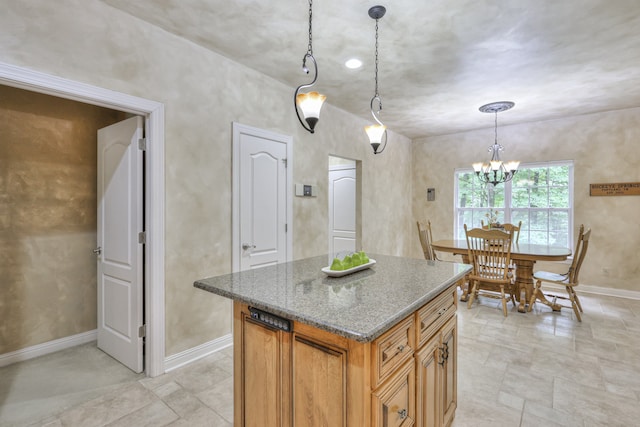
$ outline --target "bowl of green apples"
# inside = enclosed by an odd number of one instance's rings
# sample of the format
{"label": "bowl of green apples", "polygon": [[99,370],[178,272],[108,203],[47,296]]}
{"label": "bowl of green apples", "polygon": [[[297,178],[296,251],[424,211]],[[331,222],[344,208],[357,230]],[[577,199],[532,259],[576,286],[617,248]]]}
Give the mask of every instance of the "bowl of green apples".
{"label": "bowl of green apples", "polygon": [[377,262],[373,259],[370,259],[364,251],[357,252],[345,255],[342,259],[339,257],[334,258],[331,265],[320,270],[331,277],[340,277],[369,268]]}

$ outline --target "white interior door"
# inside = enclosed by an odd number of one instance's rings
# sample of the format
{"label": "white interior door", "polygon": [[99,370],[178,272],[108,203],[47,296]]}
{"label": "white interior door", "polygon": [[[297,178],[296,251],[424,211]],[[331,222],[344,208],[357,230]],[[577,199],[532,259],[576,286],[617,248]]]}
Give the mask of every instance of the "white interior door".
{"label": "white interior door", "polygon": [[139,243],[139,232],[143,232],[143,184],[142,180],[143,164],[142,152],[138,147],[138,140],[143,137],[143,119],[138,116],[98,130],[98,174],[97,245],[99,249],[97,262],[98,270],[98,347],[137,373],[143,371],[143,339],[139,335],[139,327],[143,325],[143,245]]}
{"label": "white interior door", "polygon": [[355,167],[343,168],[332,168],[329,172],[329,257],[331,259],[341,252],[355,252],[356,248],[356,172]]}
{"label": "white interior door", "polygon": [[234,256],[240,263],[234,267],[244,270],[257,268],[287,261],[290,256],[288,232],[289,204],[287,162],[290,146],[290,138],[284,136],[234,123],[234,169],[234,203],[237,203],[237,212],[234,212],[234,221],[239,225],[234,231]]}

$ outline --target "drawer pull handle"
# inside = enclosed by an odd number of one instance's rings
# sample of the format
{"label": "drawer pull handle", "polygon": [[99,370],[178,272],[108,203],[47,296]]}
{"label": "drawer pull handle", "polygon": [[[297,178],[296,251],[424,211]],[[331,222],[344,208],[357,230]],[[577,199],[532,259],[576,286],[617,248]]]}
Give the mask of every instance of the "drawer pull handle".
{"label": "drawer pull handle", "polygon": [[[404,345],[399,345],[396,349],[395,353],[390,357],[394,357],[400,353],[401,353],[404,351],[405,347]],[[386,361],[389,357],[386,351],[383,351],[382,358],[382,362]]]}
{"label": "drawer pull handle", "polygon": [[[448,307],[446,307],[441,309],[436,313],[437,317],[440,317],[446,313],[448,309]],[[426,326],[424,321],[421,321],[420,326],[421,326],[421,330],[424,330]]]}
{"label": "drawer pull handle", "polygon": [[403,420],[407,417],[408,413],[407,414],[407,409],[402,409],[397,412],[399,415],[401,420]]}

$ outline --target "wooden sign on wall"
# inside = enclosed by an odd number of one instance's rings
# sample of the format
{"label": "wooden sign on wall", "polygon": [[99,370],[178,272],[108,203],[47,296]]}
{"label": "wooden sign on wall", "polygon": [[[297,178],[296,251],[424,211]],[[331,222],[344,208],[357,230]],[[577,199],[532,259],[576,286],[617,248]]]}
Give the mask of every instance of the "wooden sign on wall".
{"label": "wooden sign on wall", "polygon": [[640,195],[640,182],[636,182],[632,183],[604,183],[590,184],[590,196],[611,196],[634,195]]}

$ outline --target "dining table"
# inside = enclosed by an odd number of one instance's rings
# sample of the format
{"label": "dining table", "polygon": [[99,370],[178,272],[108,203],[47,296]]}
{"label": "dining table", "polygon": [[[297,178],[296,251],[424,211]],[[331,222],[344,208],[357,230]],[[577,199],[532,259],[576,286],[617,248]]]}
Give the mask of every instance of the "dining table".
{"label": "dining table", "polygon": [[[515,273],[516,297],[519,300],[518,311],[524,313],[533,291],[533,269],[536,261],[563,261],[572,255],[572,250],[567,247],[540,244],[520,243],[512,243],[511,258],[516,267]],[[470,264],[468,248],[466,239],[456,239],[446,240],[432,241],[432,248],[436,251],[451,253],[455,255],[461,255],[464,263]],[[556,311],[560,311],[560,306],[553,304],[542,295],[538,295],[538,299]],[[466,301],[470,290],[468,285],[463,290],[461,301]]]}

